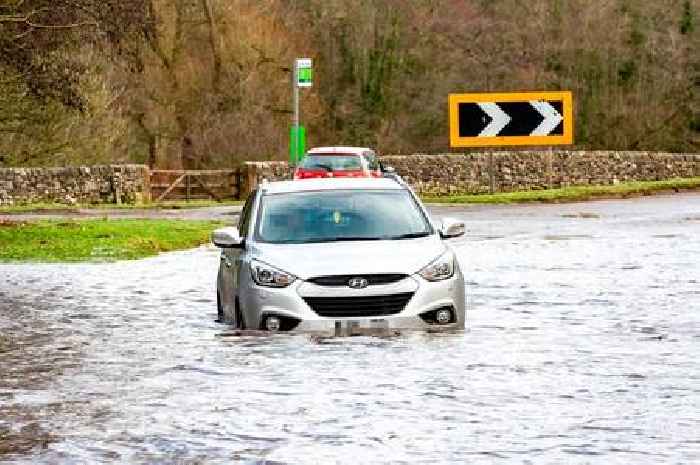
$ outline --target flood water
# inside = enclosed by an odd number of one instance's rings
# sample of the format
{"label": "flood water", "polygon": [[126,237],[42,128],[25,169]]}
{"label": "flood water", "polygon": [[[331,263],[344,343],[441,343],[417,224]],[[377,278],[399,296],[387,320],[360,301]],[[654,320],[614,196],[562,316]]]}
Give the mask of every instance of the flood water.
{"label": "flood water", "polygon": [[204,248],[133,262],[91,265],[0,265],[0,462],[43,464],[120,462],[125,463],[362,464],[377,463],[560,463],[641,464],[700,463],[700,195],[688,195],[564,205],[440,209],[435,212],[466,219],[469,233],[455,244],[468,281],[468,331],[448,334],[413,333],[387,337],[316,338],[304,334],[243,337],[215,322],[214,280],[219,260],[217,250]]}

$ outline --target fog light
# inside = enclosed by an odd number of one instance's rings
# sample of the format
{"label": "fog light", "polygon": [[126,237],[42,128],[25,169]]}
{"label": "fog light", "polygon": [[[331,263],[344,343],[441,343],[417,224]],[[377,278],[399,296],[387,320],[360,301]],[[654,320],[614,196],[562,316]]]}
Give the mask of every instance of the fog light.
{"label": "fog light", "polygon": [[266,318],[265,322],[265,326],[268,331],[278,331],[280,330],[281,322],[279,318],[274,316],[271,316]]}
{"label": "fog light", "polygon": [[435,319],[438,324],[448,324],[452,319],[452,311],[448,309],[441,309],[436,311],[435,315]]}

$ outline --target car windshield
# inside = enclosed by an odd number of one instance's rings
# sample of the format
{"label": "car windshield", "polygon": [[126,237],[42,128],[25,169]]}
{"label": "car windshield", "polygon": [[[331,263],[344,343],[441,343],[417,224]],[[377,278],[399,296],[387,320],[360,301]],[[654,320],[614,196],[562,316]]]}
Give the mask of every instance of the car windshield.
{"label": "car windshield", "polygon": [[306,156],[300,165],[301,168],[315,170],[340,171],[351,171],[362,170],[361,156],[355,155],[327,155],[321,154],[313,155],[314,154]]}
{"label": "car windshield", "polygon": [[300,243],[373,240],[400,240],[427,236],[433,234],[433,230],[429,222],[409,192],[402,190],[345,190],[341,191],[320,191],[266,195],[262,197],[261,206],[257,228],[257,239],[263,242],[274,243]]}

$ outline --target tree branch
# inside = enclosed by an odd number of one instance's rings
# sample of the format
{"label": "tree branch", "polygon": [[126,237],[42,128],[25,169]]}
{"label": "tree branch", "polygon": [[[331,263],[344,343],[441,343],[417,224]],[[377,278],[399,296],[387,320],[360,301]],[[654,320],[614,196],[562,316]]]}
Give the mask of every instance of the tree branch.
{"label": "tree branch", "polygon": [[35,10],[30,13],[25,15],[11,14],[0,15],[0,23],[12,23],[23,24],[33,29],[69,29],[87,26],[98,26],[97,21],[87,21],[65,24],[57,24],[55,25],[38,23],[33,21],[33,17],[41,13],[43,9]]}
{"label": "tree branch", "polygon": [[209,39],[213,62],[214,68],[214,74],[212,84],[214,91],[218,93],[220,88],[222,69],[222,61],[217,44],[217,30],[212,7],[209,0],[201,0],[203,9],[209,26]]}
{"label": "tree branch", "polygon": [[160,43],[157,31],[157,24],[156,11],[152,1],[149,1],[147,5],[148,16],[150,20],[151,24],[147,25],[143,30],[145,40],[149,47],[160,60],[164,68],[168,70],[171,68],[171,61],[165,53]]}
{"label": "tree branch", "polygon": [[53,25],[37,24],[28,20],[24,22],[28,26],[34,29],[69,29],[90,26],[96,27],[100,25],[95,21],[88,21],[76,23],[60,25]]}

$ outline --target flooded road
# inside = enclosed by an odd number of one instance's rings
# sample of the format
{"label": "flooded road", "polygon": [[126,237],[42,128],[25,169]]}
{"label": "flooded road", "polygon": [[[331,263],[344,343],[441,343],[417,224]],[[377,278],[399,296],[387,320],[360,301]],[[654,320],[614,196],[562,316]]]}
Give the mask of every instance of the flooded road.
{"label": "flooded road", "polygon": [[455,242],[468,284],[467,332],[321,339],[305,335],[237,336],[230,328],[215,323],[215,273],[220,258],[212,247],[170,254],[147,260],[96,265],[0,265],[0,463],[119,463],[357,464],[362,463],[582,463],[619,464],[699,463],[700,452],[700,194],[560,205],[433,209],[435,214],[465,218],[468,236]]}

